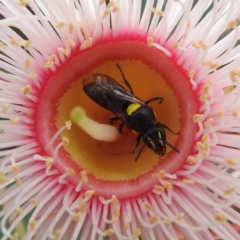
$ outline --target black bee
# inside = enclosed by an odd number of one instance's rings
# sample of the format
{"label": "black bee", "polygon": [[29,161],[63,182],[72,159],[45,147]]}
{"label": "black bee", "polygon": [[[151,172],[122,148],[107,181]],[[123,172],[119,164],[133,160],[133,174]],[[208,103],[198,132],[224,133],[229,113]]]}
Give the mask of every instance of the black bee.
{"label": "black bee", "polygon": [[123,72],[118,64],[116,64],[122,76],[124,82],[130,91],[127,90],[111,77],[103,74],[95,74],[90,77],[83,80],[83,90],[91,99],[99,105],[115,114],[115,116],[108,121],[112,124],[117,120],[121,120],[122,122],[119,127],[119,132],[123,134],[122,127],[125,125],[133,132],[138,134],[133,152],[134,153],[140,142],[142,137],[144,144],[137,155],[135,161],[137,161],[145,146],[147,146],[157,154],[163,156],[166,152],[166,145],[170,146],[174,151],[179,152],[180,151],[166,141],[165,128],[176,135],[180,133],[173,132],[167,125],[157,122],[156,124],[156,115],[153,110],[148,104],[153,101],[158,101],[160,104],[163,100],[163,98],[157,97],[152,98],[144,102],[138,98],[133,94],[133,90],[129,82],[125,77]]}

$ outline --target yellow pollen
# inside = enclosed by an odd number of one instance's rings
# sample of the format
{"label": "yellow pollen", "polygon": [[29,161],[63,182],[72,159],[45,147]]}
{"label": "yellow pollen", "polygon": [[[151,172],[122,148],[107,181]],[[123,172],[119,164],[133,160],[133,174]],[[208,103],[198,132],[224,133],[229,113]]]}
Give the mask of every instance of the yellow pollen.
{"label": "yellow pollen", "polygon": [[223,90],[226,95],[231,93],[233,90],[234,92],[234,90],[236,87],[236,85],[229,85],[231,86],[224,87]]}
{"label": "yellow pollen", "polygon": [[56,24],[57,29],[58,28],[60,28],[66,25],[65,24],[64,22],[60,22]]}
{"label": "yellow pollen", "polygon": [[231,21],[228,23],[227,29],[235,28],[237,26],[238,22],[235,20]]}
{"label": "yellow pollen", "polygon": [[0,48],[5,48],[5,46],[1,40],[0,43]]}
{"label": "yellow pollen", "polygon": [[124,220],[124,227],[127,231],[130,227],[130,222],[128,218],[126,217]]}
{"label": "yellow pollen", "polygon": [[24,65],[26,69],[30,66],[31,60],[30,59],[26,59]]}
{"label": "yellow pollen", "polygon": [[29,84],[27,85],[23,88],[21,90],[22,94],[24,95],[28,94],[31,90],[32,89],[30,85]]}
{"label": "yellow pollen", "polygon": [[173,219],[172,219],[168,218],[170,219],[164,219],[163,222],[165,224],[171,224],[173,221]]}
{"label": "yellow pollen", "polygon": [[73,221],[78,222],[80,221],[82,213],[80,212],[78,212],[74,215],[73,220]]}
{"label": "yellow pollen", "polygon": [[112,199],[111,199],[113,204],[116,205],[120,202],[118,200],[116,196],[117,195],[112,195]]}
{"label": "yellow pollen", "polygon": [[47,68],[52,68],[50,67],[54,66],[54,62],[52,61],[46,61],[48,62],[44,63],[43,67],[46,69]]}
{"label": "yellow pollen", "polygon": [[52,167],[53,163],[54,163],[54,159],[50,157],[49,156],[46,160],[46,167],[48,168]]}
{"label": "yellow pollen", "polygon": [[152,37],[148,37],[147,40],[148,47],[152,47],[152,46],[154,42]]}
{"label": "yellow pollen", "polygon": [[202,119],[203,115],[201,114],[195,114],[192,119],[193,119],[193,122],[196,123]]}
{"label": "yellow pollen", "polygon": [[67,167],[66,172],[69,176],[73,176],[75,173],[75,171],[73,169],[69,168],[68,169]]}
{"label": "yellow pollen", "polygon": [[13,45],[17,46],[21,46],[21,43],[18,41],[14,39],[11,39],[10,43]]}
{"label": "yellow pollen", "polygon": [[100,5],[106,1],[107,0],[99,0],[99,5]]}
{"label": "yellow pollen", "polygon": [[104,232],[106,236],[110,236],[110,235],[114,234],[114,233],[113,229],[110,228],[104,231]]}
{"label": "yellow pollen", "polygon": [[239,163],[235,160],[228,158],[224,160],[226,161],[225,162],[230,165],[233,166],[239,165],[237,164]]}
{"label": "yellow pollen", "polygon": [[22,0],[20,1],[19,1],[16,3],[20,6],[26,7],[28,4],[27,0]]}
{"label": "yellow pollen", "polygon": [[24,49],[27,50],[31,44],[31,41],[29,40],[27,40],[24,45]]}
{"label": "yellow pollen", "polygon": [[88,199],[92,197],[92,195],[96,192],[93,190],[87,190],[85,193],[85,198],[89,198]]}
{"label": "yellow pollen", "polygon": [[181,221],[183,219],[184,215],[184,213],[182,213],[176,216],[177,221]]}
{"label": "yellow pollen", "polygon": [[196,183],[192,180],[188,179],[183,179],[183,181],[182,182],[187,185],[193,184]]}
{"label": "yellow pollen", "polygon": [[79,205],[78,210],[80,212],[84,212],[86,208],[86,202],[82,200]]}
{"label": "yellow pollen", "polygon": [[201,40],[200,42],[199,40],[199,44],[202,49],[206,51],[208,50],[208,47],[206,43],[203,43],[205,42]]}
{"label": "yellow pollen", "polygon": [[221,109],[218,111],[217,112],[215,115],[220,118],[224,116],[225,112],[225,110],[223,109]]}
{"label": "yellow pollen", "polygon": [[157,12],[158,16],[161,16],[159,17],[163,16],[164,12],[160,10],[158,11]]}
{"label": "yellow pollen", "polygon": [[112,7],[112,12],[114,13],[118,11],[118,7],[116,5]]}
{"label": "yellow pollen", "polygon": [[72,47],[75,47],[76,45],[76,43],[72,40],[68,39],[70,40],[67,40],[67,44]]}
{"label": "yellow pollen", "polygon": [[187,160],[187,162],[191,165],[195,165],[198,161],[196,157],[190,156],[189,156]]}
{"label": "yellow pollen", "polygon": [[106,9],[103,14],[103,19],[109,14],[109,10],[107,9]]}
{"label": "yellow pollen", "polygon": [[193,47],[196,47],[194,48],[200,49],[202,47],[199,45],[200,44],[195,41],[192,42]]}
{"label": "yellow pollen", "polygon": [[31,204],[35,206],[38,206],[38,203],[36,199],[32,198],[31,197],[30,202]]}
{"label": "yellow pollen", "polygon": [[59,52],[60,52],[66,56],[69,56],[70,53],[68,53],[70,52],[63,48],[58,48]]}
{"label": "yellow pollen", "polygon": [[232,116],[234,117],[238,117],[239,116],[239,112],[235,109],[233,109],[232,112]]}
{"label": "yellow pollen", "polygon": [[149,10],[150,11],[153,13],[156,13],[156,8],[150,7]]}
{"label": "yellow pollen", "polygon": [[163,186],[155,185],[154,188],[155,191],[161,194],[163,191],[164,193],[164,187]]}
{"label": "yellow pollen", "polygon": [[148,202],[144,202],[143,205],[143,206],[145,210],[150,212],[151,210],[152,212],[152,208]]}
{"label": "yellow pollen", "polygon": [[15,164],[12,168],[14,173],[17,174],[19,173],[19,167],[16,165]]}
{"label": "yellow pollen", "polygon": [[175,42],[173,46],[174,50],[177,50],[178,49],[180,45],[179,42],[176,42],[176,44]]}
{"label": "yellow pollen", "polygon": [[173,189],[173,185],[168,181],[165,181],[163,185],[165,189],[172,190]]}
{"label": "yellow pollen", "polygon": [[68,130],[72,129],[71,128],[71,121],[66,121],[65,124]]}
{"label": "yellow pollen", "polygon": [[133,233],[133,237],[134,239],[137,238],[138,239],[141,234],[141,230],[138,228],[136,229],[135,229]]}
{"label": "yellow pollen", "polygon": [[53,235],[54,235],[54,240],[60,240],[61,238],[61,230],[60,229],[56,229]]}
{"label": "yellow pollen", "polygon": [[209,128],[211,126],[214,121],[214,119],[212,118],[207,119],[209,120],[204,121],[203,125],[204,127],[205,128]]}
{"label": "yellow pollen", "polygon": [[10,123],[14,124],[15,123],[19,121],[19,118],[15,117],[14,118],[10,118]]}
{"label": "yellow pollen", "polygon": [[155,216],[153,216],[149,218],[149,222],[152,224],[157,223],[159,221],[159,217]]}
{"label": "yellow pollen", "polygon": [[23,213],[23,209],[22,208],[18,208],[16,211],[16,214],[19,216]]}
{"label": "yellow pollen", "polygon": [[37,77],[39,75],[35,72],[31,72],[30,74],[29,72],[29,77],[33,79]]}
{"label": "yellow pollen", "polygon": [[83,182],[88,182],[88,179],[87,172],[84,170],[80,172],[80,175]]}
{"label": "yellow pollen", "polygon": [[14,181],[16,182],[17,186],[20,186],[21,184],[20,178],[18,177],[14,177]]}
{"label": "yellow pollen", "polygon": [[7,103],[3,103],[2,106],[2,113],[6,113],[8,109],[8,104]]}
{"label": "yellow pollen", "polygon": [[73,34],[72,33],[74,29],[74,25],[70,23],[69,26],[69,34]]}
{"label": "yellow pollen", "polygon": [[133,115],[131,114],[133,113],[139,108],[142,106],[138,103],[132,103],[134,104],[130,104],[128,107],[126,111],[129,116]]}
{"label": "yellow pollen", "polygon": [[217,212],[215,215],[215,220],[219,222],[226,222],[227,220],[221,213]]}
{"label": "yellow pollen", "polygon": [[229,195],[235,192],[237,188],[235,186],[231,186],[233,187],[230,187],[224,190],[224,194]]}
{"label": "yellow pollen", "polygon": [[35,220],[32,220],[29,224],[28,226],[31,231],[34,231],[35,230],[36,222]]}
{"label": "yellow pollen", "polygon": [[66,147],[69,145],[69,139],[68,139],[65,137],[63,137],[62,140],[63,146]]}

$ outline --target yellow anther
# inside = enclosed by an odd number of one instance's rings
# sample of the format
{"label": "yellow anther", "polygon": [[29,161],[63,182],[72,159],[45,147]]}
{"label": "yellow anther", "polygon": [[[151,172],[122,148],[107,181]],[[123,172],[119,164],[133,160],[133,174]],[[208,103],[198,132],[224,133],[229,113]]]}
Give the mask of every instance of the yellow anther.
{"label": "yellow anther", "polygon": [[192,119],[193,119],[194,124],[195,123],[201,120],[203,116],[202,114],[195,114]]}
{"label": "yellow anther", "polygon": [[62,28],[61,27],[65,26],[65,22],[60,22],[56,24],[57,29],[58,28]]}
{"label": "yellow anther", "polygon": [[23,212],[23,209],[22,208],[18,208],[17,210],[16,208],[16,213],[19,217]]}
{"label": "yellow anther", "polygon": [[196,47],[194,48],[200,49],[201,48],[200,44],[194,41],[192,43],[193,47]]}
{"label": "yellow anther", "polygon": [[37,77],[39,75],[35,72],[31,72],[30,74],[29,72],[29,77],[33,79]]}
{"label": "yellow anther", "polygon": [[163,11],[159,10],[157,12],[158,16],[162,17],[164,13]]}
{"label": "yellow anther", "polygon": [[164,219],[163,222],[165,224],[171,224],[173,221],[173,219],[167,218],[168,219]]}
{"label": "yellow anther", "polygon": [[117,195],[112,195],[112,198],[111,199],[113,204],[116,205],[120,202],[118,200],[116,196]]}
{"label": "yellow anther", "polygon": [[78,222],[80,221],[82,213],[80,212],[78,212],[74,215],[73,220],[73,221]]}
{"label": "yellow anther", "polygon": [[30,59],[26,59],[24,65],[26,69],[30,66],[31,62],[31,60]]}
{"label": "yellow anther", "polygon": [[11,240],[19,240],[19,234],[16,232],[15,232],[12,237]]}
{"label": "yellow anther", "polygon": [[1,40],[0,42],[0,48],[5,48],[5,46],[3,42]]}
{"label": "yellow anther", "polygon": [[113,214],[115,218],[118,218],[120,215],[120,211],[119,207],[115,205],[114,208]]}
{"label": "yellow anther", "polygon": [[109,14],[109,10],[107,9],[105,9],[103,13],[103,18],[104,18]]}
{"label": "yellow anther", "polygon": [[237,161],[230,158],[226,158],[225,161],[226,163],[232,166],[234,166],[238,165],[238,162]]}
{"label": "yellow anther", "polygon": [[54,239],[52,240],[60,240],[61,238],[61,229],[56,229],[53,235],[54,235]]}
{"label": "yellow anther", "polygon": [[232,92],[233,92],[236,87],[236,85],[229,85],[231,86],[224,87],[223,90],[226,95],[231,93]]}
{"label": "yellow anther", "polygon": [[69,34],[73,34],[72,33],[74,29],[74,26],[71,22],[69,25],[68,31],[69,29]]}
{"label": "yellow anther", "polygon": [[84,48],[85,49],[86,49],[90,47],[91,47],[91,41],[92,40],[88,39],[84,41],[84,46],[83,44]]}
{"label": "yellow anther", "polygon": [[87,172],[84,170],[80,172],[80,175],[83,182],[88,182],[88,179]]}
{"label": "yellow anther", "polygon": [[130,222],[128,218],[126,217],[124,220],[124,227],[127,231],[130,227]]}
{"label": "yellow anther", "polygon": [[165,189],[172,190],[173,188],[172,182],[171,184],[169,181],[165,181],[163,185]]}
{"label": "yellow anther", "polygon": [[141,230],[138,228],[136,229],[135,229],[133,233],[133,237],[134,239],[137,238],[138,239],[141,234]]}
{"label": "yellow anther", "polygon": [[27,40],[24,45],[24,49],[27,50],[31,44],[31,41],[29,40]]}
{"label": "yellow anther", "polygon": [[18,177],[14,177],[14,181],[16,182],[17,186],[20,186],[21,184],[20,178]]}
{"label": "yellow anther", "polygon": [[95,192],[94,190],[87,190],[85,193],[85,198],[90,199]]}
{"label": "yellow anther", "polygon": [[209,120],[204,121],[203,125],[204,127],[205,128],[209,128],[211,126],[214,121],[214,119],[212,118],[207,119]]}
{"label": "yellow anther", "polygon": [[19,167],[16,165],[15,164],[12,168],[13,172],[16,174],[20,173],[19,172]]}
{"label": "yellow anther", "polygon": [[75,47],[76,45],[76,43],[72,40],[68,39],[70,40],[67,40],[67,44],[72,47]]}
{"label": "yellow anther", "polygon": [[113,229],[109,229],[111,228],[107,229],[104,231],[104,232],[106,236],[110,236],[110,235],[114,234],[114,233]]}
{"label": "yellow anther", "polygon": [[151,13],[156,13],[156,8],[152,7],[149,7],[149,11],[153,12]]}
{"label": "yellow anther", "polygon": [[203,143],[198,141],[196,144],[196,145],[198,149],[203,151],[205,148],[204,144]]}
{"label": "yellow anther", "polygon": [[118,11],[118,7],[116,5],[112,7],[112,12],[114,13]]}
{"label": "yellow anther", "polygon": [[66,121],[65,124],[68,130],[72,129],[71,128],[71,124],[72,126],[71,121]]}
{"label": "yellow anther", "polygon": [[224,194],[229,195],[235,192],[237,188],[235,186],[231,186],[233,187],[230,187],[224,190]]}
{"label": "yellow anther", "polygon": [[198,161],[199,160],[195,157],[191,156],[189,156],[187,160],[187,162],[191,165],[195,165]]}
{"label": "yellow anther", "polygon": [[155,216],[153,216],[149,218],[149,222],[152,224],[157,223],[159,221],[159,217]]}
{"label": "yellow anther", "polygon": [[15,117],[14,118],[10,118],[10,123],[14,124],[15,123],[19,121],[19,118]]}
{"label": "yellow anther", "polygon": [[163,186],[155,185],[154,188],[155,191],[160,194],[163,192],[164,192],[164,187]]}
{"label": "yellow anther", "polygon": [[237,72],[234,70],[230,72],[230,76],[233,82],[236,82],[237,80]]}
{"label": "yellow anther", "polygon": [[86,208],[86,202],[82,200],[79,205],[78,210],[80,212],[84,212]]}
{"label": "yellow anther", "polygon": [[189,78],[193,77],[195,74],[196,73],[195,70],[191,69],[188,71],[188,74]]}
{"label": "yellow anther", "polygon": [[232,116],[234,117],[238,117],[239,116],[239,112],[235,109],[233,109],[232,112]]}
{"label": "yellow anther", "polygon": [[22,0],[20,1],[19,1],[16,3],[20,6],[26,7],[28,4],[27,0]]}
{"label": "yellow anther", "polygon": [[70,52],[63,48],[58,48],[58,51],[62,53],[63,55],[68,56],[69,56],[70,53],[68,53]]}
{"label": "yellow anther", "polygon": [[202,141],[204,142],[208,142],[210,138],[209,134],[207,133],[205,133],[202,137]]}
{"label": "yellow anther", "polygon": [[38,206],[38,203],[36,199],[32,198],[31,197],[30,202],[31,204],[35,206]]}
{"label": "yellow anther", "polygon": [[115,1],[110,1],[107,6],[109,8],[115,5],[116,4]]}
{"label": "yellow anther", "polygon": [[31,90],[32,89],[30,85],[29,84],[27,85],[21,89],[22,94],[24,95],[28,94]]}
{"label": "yellow anther", "polygon": [[225,112],[225,110],[223,109],[221,109],[218,111],[217,112],[215,115],[220,118],[224,116]]}
{"label": "yellow anther", "polygon": [[36,222],[35,220],[32,220],[29,224],[28,226],[31,231],[34,231],[35,230]]}
{"label": "yellow anther", "polygon": [[14,39],[11,39],[10,42],[11,44],[17,46],[21,46],[21,43],[18,41]]}
{"label": "yellow anther", "polygon": [[2,113],[6,113],[8,109],[8,104],[7,103],[3,103],[2,106]]}
{"label": "yellow anther", "polygon": [[47,61],[46,64],[45,62],[43,66],[45,69],[50,68],[53,66],[54,66],[54,62],[52,61]]}
{"label": "yellow anther", "polygon": [[65,137],[63,137],[62,140],[63,146],[66,147],[69,145],[69,139]]}
{"label": "yellow anther", "polygon": [[54,159],[50,157],[49,156],[46,160],[46,167],[48,168],[52,167],[53,163],[54,163]]}
{"label": "yellow anther", "polygon": [[50,62],[56,59],[57,58],[55,54],[52,55],[48,57],[48,61]]}
{"label": "yellow anther", "polygon": [[200,47],[204,50],[207,51],[208,49],[208,47],[206,43],[203,42],[205,41],[200,40],[199,43]]}
{"label": "yellow anther", "polygon": [[184,215],[184,213],[182,213],[178,215],[177,214],[176,219],[177,221],[181,221],[183,219]]}
{"label": "yellow anther", "polygon": [[175,42],[173,46],[174,50],[177,50],[178,49],[180,45],[179,42],[176,42],[176,44]]}
{"label": "yellow anther", "polygon": [[183,179],[183,181],[182,182],[187,185],[193,184],[196,183],[192,180],[188,179]]}
{"label": "yellow anther", "polygon": [[154,42],[153,38],[152,37],[148,37],[147,40],[148,47],[152,47],[152,46]]}
{"label": "yellow anther", "polygon": [[145,210],[150,212],[151,210],[152,212],[152,207],[151,206],[148,202],[144,202],[143,205],[143,206]]}
{"label": "yellow anther", "polygon": [[69,176],[73,176],[75,173],[75,172],[72,168],[68,168],[67,167],[66,172]]}
{"label": "yellow anther", "polygon": [[106,1],[107,0],[99,0],[99,5],[100,5]]}
{"label": "yellow anther", "polygon": [[227,220],[221,213],[217,212],[215,215],[215,220],[219,222],[226,222]]}
{"label": "yellow anther", "polygon": [[227,29],[235,28],[238,24],[239,23],[235,20],[231,21],[228,23]]}

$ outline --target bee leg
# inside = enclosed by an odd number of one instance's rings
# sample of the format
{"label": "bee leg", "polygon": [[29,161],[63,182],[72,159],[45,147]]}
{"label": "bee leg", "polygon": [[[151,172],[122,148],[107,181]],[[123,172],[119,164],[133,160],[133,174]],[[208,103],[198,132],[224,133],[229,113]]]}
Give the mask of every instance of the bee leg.
{"label": "bee leg", "polygon": [[[140,134],[139,134],[136,139],[136,144],[134,149],[132,153],[134,154],[136,150],[139,145],[142,135]],[[138,157],[137,156],[137,158],[138,158]],[[135,159],[135,161],[136,161],[136,160]]]}
{"label": "bee leg", "polygon": [[122,75],[122,79],[123,77],[124,82],[128,88],[129,88],[131,93],[133,94],[133,90],[130,84],[127,79],[126,79],[122,70],[118,64],[116,64],[116,65],[121,73]]}
{"label": "bee leg", "polygon": [[155,97],[153,98],[152,98],[146,101],[145,103],[147,104],[153,101],[157,101],[157,99],[159,104],[162,103],[163,99],[164,98],[159,97]]}
{"label": "bee leg", "polygon": [[112,117],[114,118],[110,118],[109,121],[109,122],[112,126],[116,120],[117,121],[121,119],[118,117]]}
{"label": "bee leg", "polygon": [[175,132],[166,125],[161,123],[158,123],[160,126],[168,130],[175,135],[179,135],[181,133],[179,132]]}
{"label": "bee leg", "polygon": [[172,145],[170,143],[166,142],[165,141],[166,145],[170,146],[173,150],[179,153],[180,151]]}
{"label": "bee leg", "polygon": [[124,133],[122,129],[124,125],[124,123],[121,123],[118,129],[119,133],[122,134]]}

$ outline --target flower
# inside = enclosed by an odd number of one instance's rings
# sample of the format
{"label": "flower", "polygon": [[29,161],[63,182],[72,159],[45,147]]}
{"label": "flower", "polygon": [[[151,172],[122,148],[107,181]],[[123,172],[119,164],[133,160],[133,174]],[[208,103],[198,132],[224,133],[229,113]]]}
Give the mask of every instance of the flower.
{"label": "flower", "polygon": [[[66,0],[52,1],[2,0],[0,7],[3,18],[0,23],[1,48],[0,97],[1,102],[0,165],[0,194],[2,239],[16,239],[20,236],[15,230],[18,224],[26,218],[27,228],[23,239],[103,239],[107,236],[111,239],[177,239],[181,237],[188,239],[240,239],[232,224],[240,225],[239,204],[240,108],[240,89],[239,25],[237,19],[240,7],[239,0],[223,1],[145,1],[86,1]],[[163,144],[167,146],[166,154],[161,158],[148,148],[144,150],[135,164],[132,152],[135,142],[135,135],[126,129],[122,136],[118,135],[115,128],[107,125],[108,120],[112,115],[92,102],[82,91],[82,80],[97,72],[122,81],[122,75],[116,67],[117,62],[139,99],[147,99],[158,96],[163,98],[163,103],[151,102],[158,120],[163,124],[161,128],[167,135],[167,140]],[[72,119],[80,124],[83,130],[70,122],[70,112],[76,106],[82,106],[85,112]],[[91,132],[95,127],[101,130]],[[155,145],[149,140],[153,150]],[[172,134],[179,130],[180,134]],[[98,122],[107,124],[101,126]],[[110,141],[110,131],[113,136]]]}

